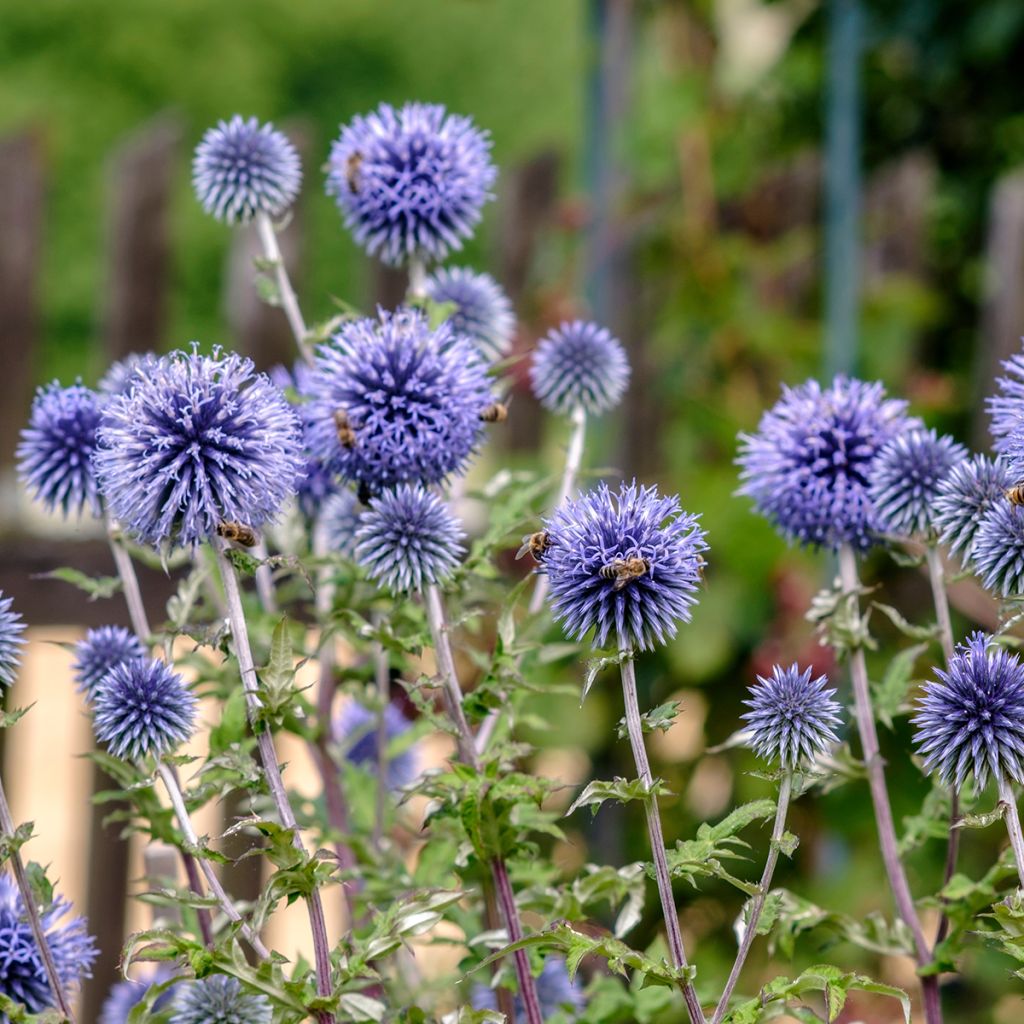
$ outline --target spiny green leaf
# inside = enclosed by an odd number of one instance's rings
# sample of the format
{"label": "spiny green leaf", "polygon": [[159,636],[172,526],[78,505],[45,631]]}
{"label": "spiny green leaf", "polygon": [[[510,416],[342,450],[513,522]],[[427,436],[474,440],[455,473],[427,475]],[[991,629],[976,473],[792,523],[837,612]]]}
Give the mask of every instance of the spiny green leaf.
{"label": "spiny green leaf", "polygon": [[70,584],[85,592],[89,597],[90,601],[112,597],[121,590],[121,582],[118,576],[109,576],[91,577],[77,569],[69,567],[61,567],[47,573],[41,574],[35,578],[59,580]]}
{"label": "spiny green leaf", "polygon": [[[677,701],[669,701],[641,714],[641,728],[644,733],[650,733],[659,730],[665,732],[669,731],[680,712],[681,703]],[[623,740],[629,735],[626,721],[624,717],[619,720],[617,728],[618,737]]]}
{"label": "spiny green leaf", "polygon": [[609,799],[622,803],[637,801],[645,801],[651,797],[669,792],[661,780],[653,780],[653,785],[649,789],[643,780],[639,779],[628,780],[620,776],[612,780],[594,780],[587,785],[565,813],[568,817],[581,807],[590,806],[595,815],[602,803]]}

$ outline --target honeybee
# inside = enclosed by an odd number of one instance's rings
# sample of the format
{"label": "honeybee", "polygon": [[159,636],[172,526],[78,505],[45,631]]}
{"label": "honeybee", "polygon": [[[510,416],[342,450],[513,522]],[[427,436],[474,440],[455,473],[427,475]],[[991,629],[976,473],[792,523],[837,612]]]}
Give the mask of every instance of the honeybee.
{"label": "honeybee", "polygon": [[354,194],[358,192],[360,187],[359,178],[359,172],[364,158],[361,152],[355,151],[346,159],[344,167],[344,175],[350,193]]}
{"label": "honeybee", "polygon": [[550,538],[547,531],[540,531],[524,536],[522,545],[515,556],[517,560],[529,553],[537,563],[542,562],[545,554],[550,546]]}
{"label": "honeybee", "polygon": [[650,571],[650,563],[647,559],[635,556],[627,559],[617,558],[601,567],[599,574],[601,578],[609,580],[615,579],[614,592],[622,589],[631,581],[641,577]]}
{"label": "honeybee", "polygon": [[1024,481],[1021,481],[1005,491],[1005,496],[1014,506],[1024,506]]}
{"label": "honeybee", "polygon": [[254,547],[258,542],[258,538],[255,532],[251,527],[236,521],[221,521],[216,528],[217,534],[229,541],[247,547]]}
{"label": "honeybee", "polygon": [[483,409],[479,415],[480,420],[489,423],[497,423],[506,422],[508,415],[508,407],[505,403],[494,402]]}
{"label": "honeybee", "polygon": [[355,448],[357,440],[354,428],[353,428],[346,410],[340,408],[334,411],[333,417],[336,429],[338,439],[342,446],[347,449]]}

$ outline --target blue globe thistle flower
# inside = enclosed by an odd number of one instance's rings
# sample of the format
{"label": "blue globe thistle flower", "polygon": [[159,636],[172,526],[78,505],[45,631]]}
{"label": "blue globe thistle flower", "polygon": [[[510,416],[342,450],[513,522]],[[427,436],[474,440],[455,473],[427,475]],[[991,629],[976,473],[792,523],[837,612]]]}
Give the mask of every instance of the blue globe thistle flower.
{"label": "blue globe thistle flower", "polygon": [[299,155],[286,136],[268,124],[261,125],[254,116],[246,120],[236,114],[229,122],[221,121],[206,132],[195,152],[192,169],[194,190],[205,211],[218,219],[231,223],[248,222],[261,212],[273,217],[279,216],[290,207],[299,191],[302,176]]}
{"label": "blue globe thistle flower", "polygon": [[[0,875],[0,993],[23,1005],[29,1013],[37,1013],[53,1007],[54,1001],[45,968],[29,924],[21,895],[11,877],[5,873]],[[62,985],[68,989],[78,985],[82,979],[91,977],[91,969],[98,953],[92,937],[88,935],[84,918],[74,917],[61,923],[71,909],[70,902],[58,896],[42,915],[42,923]],[[0,1010],[0,1024],[8,1024],[8,1016]]]}
{"label": "blue globe thistle flower", "polygon": [[921,424],[905,415],[906,402],[886,398],[883,385],[837,376],[827,390],[812,380],[794,389],[784,387],[781,399],[762,418],[755,435],[740,434],[741,448],[737,461],[741,468],[741,486],[738,493],[752,497],[757,511],[767,518],[787,539],[807,545],[837,548],[846,542],[861,550],[871,547],[880,524],[869,490],[876,458],[887,441]]}
{"label": "blue globe thistle flower", "polygon": [[935,430],[916,429],[893,438],[880,449],[871,477],[870,496],[877,512],[880,529],[886,533],[901,537],[935,534],[936,530],[934,519],[935,500],[938,488],[954,466],[966,458],[967,450],[949,436],[937,436]]}
{"label": "blue globe thistle flower", "polygon": [[13,611],[13,598],[4,596],[0,590],[0,691],[13,684],[20,663],[21,649],[25,643],[24,635],[25,625],[20,613]]}
{"label": "blue globe thistle flower", "polygon": [[101,396],[109,398],[128,392],[138,378],[151,372],[159,357],[151,352],[142,354],[132,353],[121,360],[114,362],[100,380],[97,389]]}
{"label": "blue globe thistle flower", "polygon": [[953,554],[959,554],[965,567],[970,561],[973,546],[981,520],[995,504],[1003,502],[1006,490],[1014,484],[1002,459],[993,460],[981,453],[956,464],[937,488],[932,507],[933,524],[943,542]]}
{"label": "blue globe thistle flower", "polygon": [[[335,720],[335,732],[344,756],[350,762],[360,766],[375,774],[377,769],[378,757],[377,713],[366,708],[354,698],[345,702]],[[412,746],[389,758],[387,764],[387,787],[393,791],[411,783],[419,775],[419,757],[416,748]],[[411,724],[397,706],[389,703],[384,710],[384,724],[388,743],[409,731]]]}
{"label": "blue globe thistle flower", "polygon": [[456,333],[470,339],[488,364],[496,363],[510,351],[516,330],[516,321],[511,302],[494,279],[490,275],[463,268],[445,268],[435,271],[426,281],[427,296],[436,303],[453,303],[456,308],[448,319]]}
{"label": "blue globe thistle flower", "polygon": [[546,522],[548,546],[538,571],[547,572],[553,611],[568,636],[579,641],[592,630],[594,646],[603,647],[612,642],[623,648],[646,650],[675,636],[679,621],[689,621],[704,562],[705,532],[697,525],[697,517],[682,511],[677,496],[661,496],[655,487],[638,487],[635,481],[614,493],[604,484],[559,507]]}
{"label": "blue globe thistle flower", "polygon": [[437,496],[421,486],[402,485],[372,500],[356,533],[355,558],[371,578],[393,593],[418,591],[451,575],[464,550],[461,544],[464,532],[446,504]]}
{"label": "blue globe thistle flower", "polygon": [[73,669],[77,690],[85,695],[87,702],[92,703],[101,684],[112,669],[119,664],[147,658],[147,651],[135,634],[127,629],[117,626],[102,626],[88,631],[85,637],[74,646],[75,658]]}
{"label": "blue globe thistle flower", "polygon": [[[122,980],[112,986],[101,1010],[99,1024],[127,1024],[130,1011],[142,1001],[150,987],[170,980],[173,974],[168,965],[161,965],[155,970],[149,970],[140,980]],[[152,1009],[158,1012],[168,1008],[174,998],[177,989],[175,985],[168,988],[155,999]]]}
{"label": "blue globe thistle flower", "polygon": [[238,980],[222,975],[215,975],[182,986],[169,1024],[272,1024],[272,1008],[268,999],[261,994],[246,992]]}
{"label": "blue globe thistle flower", "polygon": [[784,769],[792,770],[802,762],[812,762],[816,754],[839,742],[833,728],[840,723],[840,704],[833,699],[836,689],[827,689],[828,679],[823,675],[812,680],[810,667],[802,671],[796,663],[789,667],[773,666],[771,678],[757,676],[758,683],[748,689],[752,699],[743,702],[752,710],[740,716],[747,722],[746,731],[750,736],[750,745],[758,755],[770,762],[779,761]]}
{"label": "blue globe thistle flower", "polygon": [[28,426],[22,431],[17,453],[19,475],[37,499],[50,511],[60,510],[64,516],[80,514],[87,503],[94,516],[103,513],[92,461],[100,418],[100,403],[96,393],[80,384],[65,388],[56,381],[38,389],[31,408]]}
{"label": "blue globe thistle flower", "polygon": [[326,544],[329,550],[349,559],[355,559],[356,534],[361,523],[364,509],[353,492],[347,488],[342,488],[329,496],[323,503],[319,513],[320,525],[324,531]]}
{"label": "blue globe thistle flower", "polygon": [[[455,335],[449,323],[432,330],[424,312],[403,308],[395,313],[380,312],[378,318],[348,322],[317,354],[314,378],[310,385],[309,428],[306,439],[315,456],[325,459],[329,468],[375,492],[403,482],[441,483],[450,473],[462,471],[482,438],[481,412],[494,400],[484,364],[471,343]],[[343,440],[342,427],[352,431],[347,440]]]}
{"label": "blue globe thistle flower", "polygon": [[[570,979],[564,959],[555,955],[545,960],[540,975],[534,980],[542,1017],[546,1019],[560,1011],[582,1011],[586,1004],[583,988],[578,979]],[[474,1009],[498,1011],[497,996],[493,989],[478,983],[472,990],[471,999]],[[521,998],[517,996],[514,1003],[515,1011],[515,1024],[525,1024],[526,1016]],[[568,1012],[568,1019],[577,1020],[577,1013]]]}
{"label": "blue globe thistle flower", "polygon": [[128,393],[112,399],[103,410],[94,465],[113,516],[129,531],[150,544],[194,545],[214,535],[220,521],[237,521],[256,529],[276,516],[286,499],[294,492],[297,477],[306,470],[299,421],[281,392],[245,358],[233,354],[204,356],[194,349],[191,353],[176,352],[157,361]]}
{"label": "blue globe thistle flower", "polygon": [[603,413],[619,403],[626,389],[630,374],[628,359],[620,342],[606,329],[594,323],[578,320],[562,325],[544,337],[534,353],[529,372],[533,393],[545,408],[556,414],[570,415],[581,406],[588,415]]}
{"label": "blue globe thistle flower", "polygon": [[1002,362],[1002,366],[1007,375],[996,379],[996,386],[1000,394],[986,398],[986,405],[990,418],[990,432],[993,438],[993,446],[997,453],[1005,452],[1012,434],[1024,427],[1024,353],[1019,353]]}
{"label": "blue globe thistle flower", "polygon": [[94,728],[97,739],[107,744],[110,754],[123,759],[137,759],[151,754],[158,757],[173,750],[192,736],[195,726],[196,700],[181,678],[160,660],[139,659],[114,666],[98,686],[94,701]]}
{"label": "blue globe thistle flower", "polygon": [[972,774],[979,789],[985,786],[990,771],[997,779],[1004,777],[1020,782],[1024,776],[1024,668],[1016,655],[991,644],[991,637],[975,631],[965,643],[958,645],[945,671],[936,669],[938,679],[927,683],[917,703],[917,713],[912,720],[916,729],[914,741],[924,759],[924,769],[928,772],[937,771],[942,782],[959,790],[968,776]]}
{"label": "blue globe thistle flower", "polygon": [[1024,593],[1024,510],[1004,499],[996,501],[980,520],[970,551],[970,562],[985,588],[1006,597]]}
{"label": "blue globe thistle flower", "polygon": [[354,118],[331,148],[326,186],[327,193],[335,198],[348,229],[368,253],[396,267],[411,259],[441,261],[473,233],[497,174],[490,159],[490,137],[476,128],[470,118],[448,114],[443,106],[411,102],[397,110],[383,103],[375,112]]}

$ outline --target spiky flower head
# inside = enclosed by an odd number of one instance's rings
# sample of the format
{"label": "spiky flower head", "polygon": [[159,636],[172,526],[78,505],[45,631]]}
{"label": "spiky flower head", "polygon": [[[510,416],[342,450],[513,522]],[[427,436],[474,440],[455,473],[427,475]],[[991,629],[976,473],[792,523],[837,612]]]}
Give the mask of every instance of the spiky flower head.
{"label": "spiky flower head", "polygon": [[[112,986],[101,1010],[99,1024],[127,1024],[129,1015],[134,1007],[144,999],[150,987],[170,980],[173,975],[169,966],[162,965],[155,969],[151,969],[138,979],[121,980]],[[152,1010],[159,1011],[168,1008],[174,998],[178,986],[174,985],[166,989],[154,1000]]]}
{"label": "spiky flower head", "polygon": [[237,979],[221,975],[214,975],[207,978],[183,985],[176,1001],[170,1024],[271,1024],[272,1008],[267,998],[261,994],[245,991]]}
{"label": "spiky flower head", "polygon": [[101,396],[108,398],[125,393],[130,390],[137,378],[150,372],[159,357],[151,352],[141,354],[132,353],[120,360],[112,363],[98,384],[98,390]]}
{"label": "spiky flower head", "polygon": [[[378,318],[350,321],[318,352],[310,391],[308,442],[315,456],[326,459],[329,468],[375,492],[405,482],[437,483],[464,468],[483,435],[482,411],[494,400],[484,365],[472,343],[456,335],[449,323],[432,330],[423,311],[402,308],[394,313],[379,311]],[[339,417],[353,433],[346,444],[339,433]]]}
{"label": "spiky flower head", "polygon": [[1024,509],[1011,503],[1004,498],[995,500],[978,525],[970,552],[971,564],[985,588],[1006,597],[1024,594]]}
{"label": "spiky flower head", "polygon": [[[22,1004],[29,1013],[39,1013],[54,1006],[54,1001],[46,971],[31,929],[21,895],[10,876],[4,872],[0,877],[0,993],[17,1003]],[[92,937],[87,934],[85,919],[77,917],[61,922],[71,910],[71,904],[59,895],[42,914],[43,931],[52,952],[57,972],[63,986],[70,989],[76,986],[85,978],[91,977],[91,969],[98,953]],[[0,1024],[8,1024],[9,1017],[0,1010]]]}
{"label": "spiky flower head", "polygon": [[371,500],[369,508],[363,515],[356,536],[355,558],[373,579],[393,593],[419,591],[448,577],[456,567],[463,552],[462,541],[464,532],[446,504],[436,495],[419,485],[402,485]]}
{"label": "spiky flower head", "polygon": [[[344,757],[352,763],[359,766],[376,775],[378,764],[378,715],[353,698],[343,704],[335,721],[335,732]],[[419,774],[419,757],[415,746],[410,746],[387,759],[387,785],[390,790],[398,789],[411,783]],[[384,710],[384,725],[387,744],[409,731],[411,723],[396,705],[389,703]]]}
{"label": "spiky flower head", "polygon": [[[570,979],[564,959],[555,955],[545,960],[540,975],[535,978],[535,987],[542,1016],[545,1020],[559,1011],[569,1011],[567,1019],[576,1021],[578,1012],[584,1010],[586,1003],[582,986],[578,979]],[[471,1000],[475,1010],[499,1010],[495,990],[478,983],[473,989]],[[527,1018],[521,999],[518,995],[515,1000],[515,1024],[525,1024]]]}
{"label": "spiky flower head", "polygon": [[494,279],[488,274],[474,272],[465,268],[441,268],[427,278],[426,287],[428,298],[437,303],[452,303],[455,308],[448,319],[455,332],[470,339],[488,364],[493,364],[509,353],[515,335],[516,321],[511,302]]}
{"label": "spiky flower head", "polygon": [[881,524],[868,490],[879,451],[889,440],[920,425],[905,415],[906,402],[886,398],[883,385],[837,376],[826,390],[813,379],[796,388],[784,387],[782,397],[761,419],[757,433],[740,435],[741,447],[737,461],[741,468],[741,493],[752,498],[757,511],[768,519],[785,538],[807,545],[837,548],[846,542],[861,550],[870,547]]}
{"label": "spiky flower head", "polygon": [[1024,353],[1017,353],[1001,363],[1006,376],[997,378],[995,383],[999,394],[986,398],[986,405],[990,418],[990,432],[993,438],[993,446],[996,452],[1001,453],[1006,451],[1012,434],[1024,427]]}
{"label": "spiky flower head", "polygon": [[228,223],[248,222],[260,212],[276,218],[290,207],[299,191],[302,176],[299,155],[289,139],[270,124],[262,124],[254,117],[245,119],[236,114],[230,121],[221,121],[205,133],[194,154],[192,170],[194,191],[205,211]]}
{"label": "spiky flower head", "polygon": [[364,509],[350,488],[341,488],[333,493],[324,501],[319,513],[319,524],[324,533],[324,539],[328,550],[339,554],[346,558],[351,559],[355,558],[356,534],[361,522]]}
{"label": "spiky flower head", "polygon": [[933,536],[936,532],[934,517],[935,500],[938,488],[954,466],[966,458],[967,450],[948,435],[938,436],[935,430],[915,429],[890,439],[880,450],[870,479],[870,496],[878,516],[880,529],[886,533],[901,537],[928,535]]}
{"label": "spiky flower head", "polygon": [[13,684],[21,658],[21,650],[25,642],[24,636],[25,624],[20,614],[13,610],[13,598],[4,596],[0,590],[0,692]]}
{"label": "spiky flower head", "polygon": [[298,418],[282,394],[265,375],[256,373],[252,361],[234,354],[203,356],[194,347],[192,352],[175,352],[156,361],[128,392],[112,399],[103,410],[95,462],[101,488],[115,518],[130,532],[151,545],[194,545],[213,536],[220,521],[237,521],[256,529],[276,516],[306,467]]}
{"label": "spiky flower head", "polygon": [[965,643],[958,645],[945,671],[936,669],[937,679],[926,683],[913,720],[916,729],[914,741],[924,759],[924,770],[937,771],[942,782],[959,790],[968,776],[972,774],[979,789],[985,785],[990,772],[997,779],[1004,777],[1020,782],[1024,776],[1024,668],[1016,655],[991,643],[992,638],[979,631],[972,634]]}
{"label": "spiky flower head", "polygon": [[1005,500],[1005,493],[1013,482],[1002,459],[993,460],[982,453],[955,464],[937,489],[932,510],[933,522],[943,544],[947,545],[951,553],[959,554],[965,567],[971,560],[971,554],[980,523],[991,508]]}
{"label": "spiky flower head", "polygon": [[747,722],[746,731],[750,737],[750,746],[768,762],[779,761],[784,769],[791,770],[801,764],[813,761],[815,755],[839,741],[833,729],[840,723],[840,704],[833,699],[836,691],[827,688],[828,679],[823,675],[813,679],[810,667],[802,670],[795,663],[787,668],[775,665],[769,678],[757,676],[758,681],[749,691],[752,699],[743,702],[752,709],[741,717]]}
{"label": "spiky flower head", "polygon": [[630,374],[628,359],[620,342],[606,329],[594,323],[578,320],[565,323],[545,336],[534,352],[529,371],[533,393],[545,408],[556,414],[570,415],[579,407],[590,416],[606,412],[619,403],[626,389]]}
{"label": "spiky flower head", "polygon": [[50,511],[60,510],[63,515],[80,514],[87,504],[93,515],[101,515],[102,508],[92,461],[100,418],[100,402],[96,393],[80,384],[65,388],[55,381],[38,389],[31,407],[28,425],[22,431],[17,453],[19,475],[33,494]]}
{"label": "spiky flower head", "polygon": [[127,760],[140,758],[151,754],[158,757],[173,750],[192,736],[195,726],[196,700],[179,676],[160,660],[137,659],[114,666],[103,679],[96,690],[94,701],[94,728],[97,739],[106,743],[111,754]]}
{"label": "spiky flower head", "polygon": [[622,648],[649,649],[674,637],[680,621],[689,621],[704,562],[705,532],[698,526],[697,517],[681,510],[678,496],[661,496],[655,487],[638,487],[635,481],[612,492],[605,484],[559,506],[546,522],[548,545],[539,570],[548,573],[553,611],[568,635],[578,641],[593,630],[593,645],[601,648],[612,642]]}
{"label": "spiky flower head", "polygon": [[87,702],[92,703],[100,685],[113,668],[122,663],[146,658],[146,650],[135,634],[124,627],[114,626],[102,626],[88,631],[85,637],[75,645],[73,669],[77,690],[85,695]]}
{"label": "spiky flower head", "polygon": [[354,117],[331,148],[326,186],[327,193],[335,198],[348,229],[369,254],[397,267],[411,259],[441,261],[453,250],[460,249],[479,221],[483,204],[490,199],[497,172],[490,159],[490,136],[476,128],[469,117],[448,114],[442,105],[409,103],[397,110],[385,103],[369,115]]}

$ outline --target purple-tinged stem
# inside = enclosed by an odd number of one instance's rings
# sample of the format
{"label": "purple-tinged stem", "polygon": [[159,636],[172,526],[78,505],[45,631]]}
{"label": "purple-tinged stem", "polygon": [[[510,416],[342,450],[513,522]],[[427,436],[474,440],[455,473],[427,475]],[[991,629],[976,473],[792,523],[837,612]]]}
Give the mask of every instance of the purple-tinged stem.
{"label": "purple-tinged stem", "polygon": [[719,1024],[727,1010],[729,1000],[738,980],[757,933],[757,925],[770,890],[772,879],[779,855],[780,844],[784,835],[786,818],[792,789],[792,772],[787,771],[781,779],[775,820],[768,854],[759,886],[752,902],[748,919],[745,923],[741,944],[722,995],[712,1017],[711,1024]]}
{"label": "purple-tinged stem", "polygon": [[[681,969],[689,967],[680,928],[667,861],[659,809],[656,796],[652,793],[653,779],[645,748],[636,685],[635,671],[632,657],[625,657],[620,666],[627,729],[637,771],[648,795],[643,801],[655,873],[673,966]],[[687,979],[679,982],[692,1024],[704,1024],[705,1019],[701,1005],[691,982]]]}
{"label": "purple-tinged stem", "polygon": [[302,357],[308,363],[313,363],[313,356],[307,333],[307,329],[278,244],[274,226],[269,216],[264,212],[258,212],[255,219],[258,235],[266,258],[273,266],[280,302]]}
{"label": "purple-tinged stem", "polygon": [[390,700],[390,669],[388,652],[378,640],[373,646],[374,677],[380,706],[375,723],[376,735],[376,759],[377,787],[375,797],[375,810],[373,834],[373,842],[376,849],[380,850],[383,836],[388,786],[388,739],[386,714]]}
{"label": "purple-tinged stem", "polygon": [[1022,832],[1016,799],[1011,786],[1005,775],[1001,774],[998,781],[1000,799],[1006,808],[1005,819],[1008,833],[1013,851],[1021,887],[1024,888],[1024,836]]}
{"label": "purple-tinged stem", "polygon": [[268,615],[276,615],[278,611],[272,572],[270,566],[265,563],[269,556],[265,541],[260,539],[253,549],[254,556],[260,562],[255,571],[256,590],[263,611]]}

